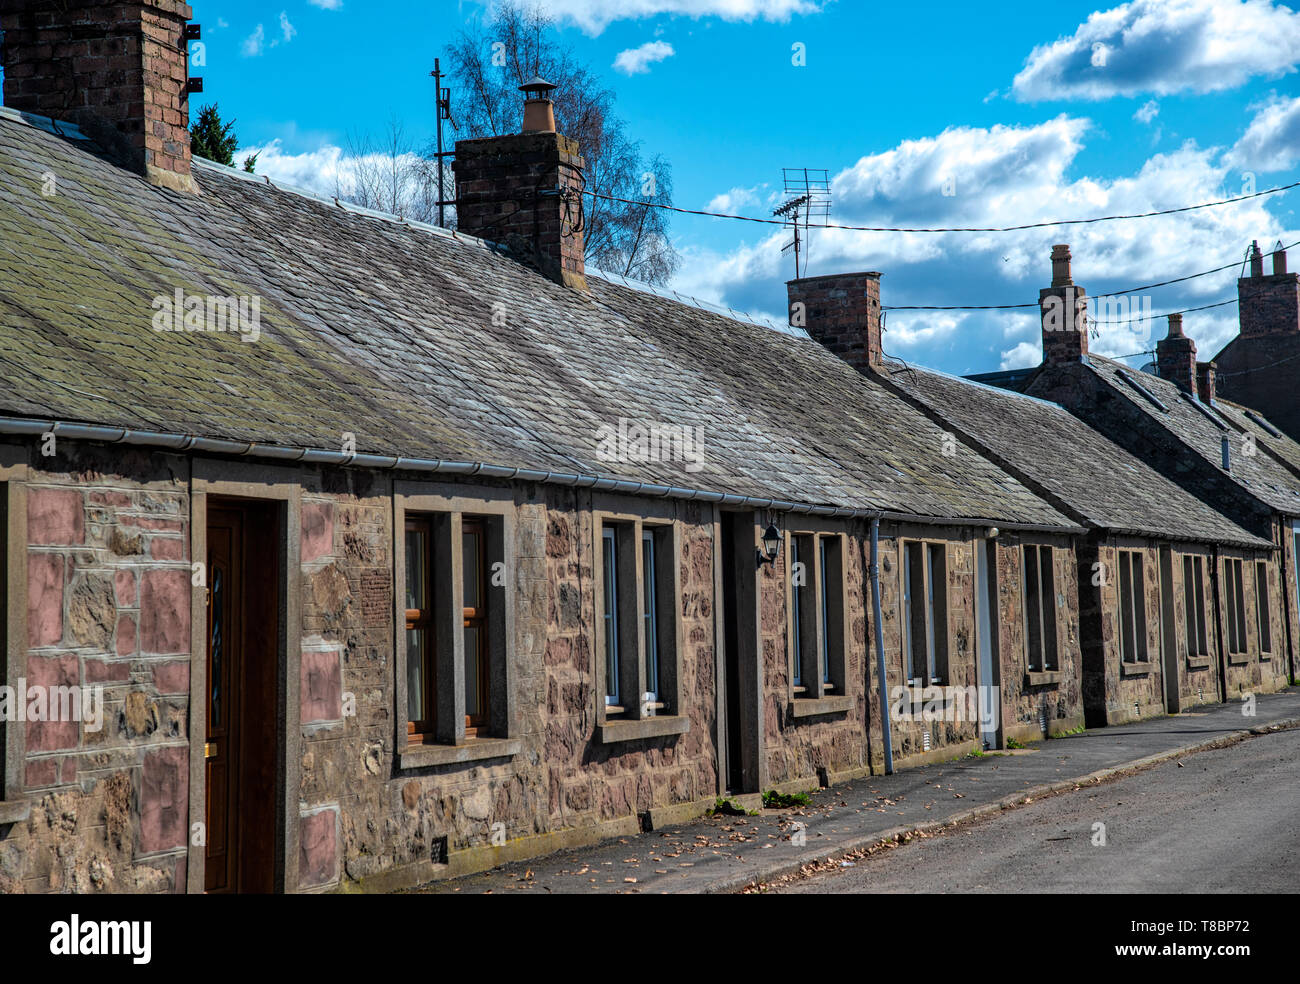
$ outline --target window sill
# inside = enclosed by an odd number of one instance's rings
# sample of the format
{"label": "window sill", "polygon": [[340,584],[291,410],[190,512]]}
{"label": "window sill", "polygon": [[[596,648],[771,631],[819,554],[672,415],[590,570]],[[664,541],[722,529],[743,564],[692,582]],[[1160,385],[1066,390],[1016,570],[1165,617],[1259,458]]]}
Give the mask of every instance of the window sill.
{"label": "window sill", "polygon": [[936,700],[946,704],[952,702],[955,689],[945,684],[934,683],[927,686],[919,684],[913,681],[908,683],[906,700],[910,702],[913,707],[922,706]]}
{"label": "window sill", "polygon": [[1152,672],[1153,664],[1150,660],[1141,662],[1121,662],[1121,675],[1127,677],[1147,676]]}
{"label": "window sill", "polygon": [[409,744],[399,754],[399,769],[407,769],[432,766],[448,765],[499,758],[507,758],[518,754],[522,747],[521,739],[476,738],[459,745],[441,744]]}
{"label": "window sill", "polygon": [[1055,671],[1027,671],[1025,675],[1025,687],[1051,686],[1059,685],[1063,676],[1060,670]]}
{"label": "window sill", "polygon": [[1204,670],[1210,668],[1211,664],[1211,658],[1207,655],[1202,656],[1188,657],[1186,663],[1189,670]]}
{"label": "window sill", "polygon": [[788,706],[790,715],[795,718],[802,718],[825,715],[844,713],[852,709],[854,702],[850,696],[825,696],[821,698],[806,698],[798,697],[791,701]]}
{"label": "window sill", "polygon": [[1228,658],[1228,663],[1231,665],[1246,665],[1251,661],[1248,653],[1229,653]]}
{"label": "window sill", "polygon": [[0,800],[0,826],[25,821],[30,817],[31,805],[29,801],[20,800],[6,802]]}
{"label": "window sill", "polygon": [[610,721],[597,725],[596,732],[597,740],[602,744],[610,744],[652,738],[685,734],[689,731],[690,719],[684,716],[654,716],[636,720]]}
{"label": "window sill", "polygon": [[1261,652],[1259,655],[1259,660],[1262,662],[1269,662],[1272,658],[1272,654],[1269,652]]}

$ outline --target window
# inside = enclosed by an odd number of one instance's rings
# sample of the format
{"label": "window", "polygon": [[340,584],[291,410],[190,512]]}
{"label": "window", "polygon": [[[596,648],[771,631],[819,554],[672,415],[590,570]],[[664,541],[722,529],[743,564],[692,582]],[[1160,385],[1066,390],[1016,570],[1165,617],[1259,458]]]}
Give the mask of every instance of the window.
{"label": "window", "polygon": [[1145,587],[1142,555],[1138,551],[1117,551],[1120,629],[1119,633],[1121,660],[1126,663],[1143,663],[1148,661],[1147,648],[1147,632],[1145,602]]}
{"label": "window", "polygon": [[643,599],[645,630],[646,677],[646,687],[647,697],[650,701],[657,702],[659,689],[659,660],[660,656],[658,647],[656,586],[658,582],[655,558],[655,538],[652,531],[644,530],[642,536],[643,570]]}
{"label": "window", "polygon": [[907,678],[914,685],[942,684],[947,680],[947,596],[946,545],[910,541],[904,545],[902,571],[904,602],[903,631]]}
{"label": "window", "polygon": [[790,586],[789,601],[789,628],[792,690],[795,697],[816,698],[845,690],[844,666],[845,636],[843,621],[844,616],[843,537],[837,533],[799,533],[790,535],[788,554]]}
{"label": "window", "polygon": [[430,521],[423,517],[406,519],[406,613],[408,734],[432,733],[436,700],[434,685],[436,678],[432,661],[432,602],[430,596]]}
{"label": "window", "polygon": [[1204,585],[1204,559],[1200,556],[1184,555],[1183,564],[1185,615],[1185,628],[1188,656],[1193,658],[1208,655]]}
{"label": "window", "polygon": [[618,652],[620,619],[618,606],[619,596],[617,580],[618,560],[617,542],[613,528],[606,528],[602,534],[603,555],[604,638],[605,644],[605,703],[613,707],[619,704],[620,689],[619,656]]}
{"label": "window", "polygon": [[501,515],[474,516],[453,512],[404,512],[405,596],[404,600],[406,723],[407,739],[414,744],[447,743],[458,744],[468,738],[508,737],[509,727],[506,650],[508,597],[502,589],[508,580],[495,574],[504,571],[505,516]]}
{"label": "window", "polygon": [[1242,560],[1235,558],[1229,558],[1224,560],[1224,588],[1229,652],[1235,654],[1247,652],[1243,567]]}
{"label": "window", "polygon": [[466,735],[474,735],[488,727],[488,710],[490,698],[490,682],[488,670],[488,597],[485,556],[486,549],[484,527],[480,520],[465,519],[462,528],[463,611],[465,704]]}
{"label": "window", "polygon": [[1022,547],[1024,568],[1024,599],[1026,618],[1026,644],[1028,669],[1031,673],[1058,670],[1056,607],[1056,591],[1052,547],[1026,544]]}
{"label": "window", "polygon": [[602,630],[599,637],[606,718],[637,719],[675,710],[678,591],[674,556],[675,528],[669,524],[653,524],[633,519],[621,520],[600,520],[600,611]]}
{"label": "window", "polygon": [[1267,564],[1263,561],[1255,561],[1255,582],[1257,621],[1260,651],[1261,655],[1271,653],[1271,622]]}

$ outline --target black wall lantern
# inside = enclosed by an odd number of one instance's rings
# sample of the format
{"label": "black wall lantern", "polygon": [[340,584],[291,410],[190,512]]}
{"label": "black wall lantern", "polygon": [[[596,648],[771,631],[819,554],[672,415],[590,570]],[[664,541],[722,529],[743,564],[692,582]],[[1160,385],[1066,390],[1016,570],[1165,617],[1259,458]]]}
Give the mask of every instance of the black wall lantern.
{"label": "black wall lantern", "polygon": [[757,551],[757,564],[760,569],[765,562],[774,565],[780,551],[782,536],[774,523],[769,523],[761,536],[762,548]]}

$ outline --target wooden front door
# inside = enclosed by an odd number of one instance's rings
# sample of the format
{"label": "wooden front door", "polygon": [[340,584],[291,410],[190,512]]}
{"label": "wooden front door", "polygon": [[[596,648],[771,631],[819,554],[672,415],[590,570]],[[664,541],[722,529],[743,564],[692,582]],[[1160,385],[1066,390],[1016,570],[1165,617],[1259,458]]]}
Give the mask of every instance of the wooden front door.
{"label": "wooden front door", "polygon": [[207,596],[208,600],[206,778],[207,825],[205,889],[214,893],[275,891],[275,816],[279,615],[276,514],[272,506],[223,500],[209,505],[207,531]]}

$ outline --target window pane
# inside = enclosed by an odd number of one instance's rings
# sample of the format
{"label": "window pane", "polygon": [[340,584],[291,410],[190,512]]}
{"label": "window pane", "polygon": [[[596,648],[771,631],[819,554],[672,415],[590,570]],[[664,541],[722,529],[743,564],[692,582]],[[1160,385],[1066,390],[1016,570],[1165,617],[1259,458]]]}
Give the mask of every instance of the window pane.
{"label": "window pane", "polygon": [[1256,595],[1258,628],[1261,652],[1271,652],[1271,634],[1269,593],[1267,579],[1267,568],[1265,562],[1256,562]]}
{"label": "window pane", "polygon": [[1195,605],[1196,619],[1196,638],[1198,655],[1209,655],[1206,626],[1207,613],[1204,592],[1204,578],[1205,572],[1204,563],[1202,557],[1196,557],[1194,565]]}
{"label": "window pane", "polygon": [[1142,555],[1134,551],[1131,555],[1133,595],[1132,605],[1134,616],[1134,636],[1135,644],[1133,649],[1135,661],[1147,661],[1147,631],[1145,601],[1145,586]]}
{"label": "window pane", "polygon": [[911,550],[909,546],[903,551],[901,578],[903,597],[903,614],[902,627],[906,674],[909,681],[916,677],[913,654],[912,623],[912,602],[911,593],[912,579]]}
{"label": "window pane", "polygon": [[1196,629],[1195,591],[1193,558],[1184,555],[1183,562],[1185,622],[1185,631],[1187,651],[1190,656],[1199,655],[1197,646]]}
{"label": "window pane", "polygon": [[1045,671],[1056,669],[1056,594],[1054,577],[1052,548],[1046,545],[1038,548],[1039,562],[1039,589],[1041,609],[1042,653],[1042,666]]}
{"label": "window pane", "polygon": [[1040,661],[1042,649],[1041,602],[1039,579],[1039,566],[1036,547],[1027,545],[1023,549],[1023,558],[1027,631],[1026,643],[1029,669],[1033,671],[1040,669]]}
{"label": "window pane", "polygon": [[1123,661],[1135,661],[1135,654],[1133,586],[1128,554],[1121,551],[1118,555],[1121,632],[1120,633],[1121,657]]}
{"label": "window pane", "polygon": [[426,712],[425,703],[425,648],[424,643],[425,631],[421,629],[407,629],[407,670],[408,716],[409,720],[415,722],[428,720],[429,716]]}
{"label": "window pane", "polygon": [[823,683],[831,683],[828,653],[829,624],[828,596],[830,587],[827,576],[827,540],[823,537],[819,541],[819,581],[822,601],[821,614],[822,635],[820,649],[820,655]]}
{"label": "window pane", "polygon": [[482,658],[481,645],[482,630],[480,626],[465,626],[464,631],[465,673],[465,703],[466,715],[475,720],[485,717],[486,708],[482,706],[485,697],[480,688],[481,669],[480,662]]}
{"label": "window pane", "polygon": [[654,550],[654,535],[650,532],[643,532],[642,544],[643,556],[643,582],[644,600],[646,671],[646,688],[648,693],[658,696],[658,661],[656,597],[657,583]]}
{"label": "window pane", "polygon": [[603,559],[604,631],[606,655],[605,667],[607,703],[616,703],[619,697],[618,674],[618,622],[616,576],[616,548],[613,530],[604,530],[603,535]]}
{"label": "window pane", "polygon": [[793,649],[793,686],[802,686],[802,626],[801,622],[802,606],[802,587],[800,583],[803,577],[800,567],[799,540],[797,536],[790,539],[790,575],[792,579],[791,610]]}
{"label": "window pane", "polygon": [[406,534],[406,609],[427,609],[426,596],[425,572],[427,568],[426,537],[423,529],[407,529]]}
{"label": "window pane", "polygon": [[465,608],[476,609],[480,607],[480,577],[479,562],[480,532],[476,529],[462,531],[462,556],[464,591],[463,604]]}
{"label": "window pane", "polygon": [[935,553],[938,548],[932,547],[926,551],[926,580],[927,584],[926,607],[927,657],[927,673],[926,682],[931,683],[936,681],[936,631],[935,584],[936,574]]}

